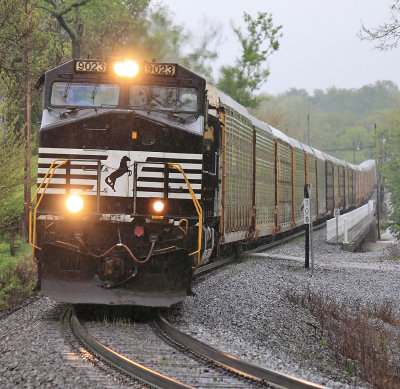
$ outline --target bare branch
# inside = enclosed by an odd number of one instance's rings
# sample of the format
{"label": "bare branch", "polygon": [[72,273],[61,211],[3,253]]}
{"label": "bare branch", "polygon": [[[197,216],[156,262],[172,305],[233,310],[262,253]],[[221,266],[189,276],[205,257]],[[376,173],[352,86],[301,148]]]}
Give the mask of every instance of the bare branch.
{"label": "bare branch", "polygon": [[375,28],[367,28],[363,23],[361,29],[358,34],[359,38],[367,41],[376,42],[375,48],[383,51],[392,49],[396,48],[399,42],[400,38],[400,21],[399,17],[400,13],[400,4],[399,0],[395,0],[395,3],[391,7],[392,12],[391,14],[390,21],[382,24]]}

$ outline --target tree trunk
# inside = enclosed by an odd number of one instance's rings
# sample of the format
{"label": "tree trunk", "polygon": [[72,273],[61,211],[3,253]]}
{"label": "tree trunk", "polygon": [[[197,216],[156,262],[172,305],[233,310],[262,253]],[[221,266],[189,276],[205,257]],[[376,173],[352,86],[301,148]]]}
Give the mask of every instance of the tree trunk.
{"label": "tree trunk", "polygon": [[[31,198],[31,167],[30,163],[31,155],[31,82],[30,63],[31,59],[30,44],[30,33],[28,32],[25,39],[25,56],[24,60],[25,70],[25,108],[24,113],[25,125],[24,129],[25,145],[24,177],[24,205],[25,227],[29,226],[29,213]],[[30,17],[30,0],[25,0],[25,11],[28,21]]]}

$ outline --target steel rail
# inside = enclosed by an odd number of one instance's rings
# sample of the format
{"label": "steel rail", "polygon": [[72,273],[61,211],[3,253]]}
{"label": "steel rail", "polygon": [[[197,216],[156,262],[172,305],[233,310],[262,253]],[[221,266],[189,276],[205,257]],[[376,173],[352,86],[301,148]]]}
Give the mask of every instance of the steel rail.
{"label": "steel rail", "polygon": [[304,389],[317,388],[322,389],[325,387],[303,380],[299,379],[271,370],[263,368],[246,361],[237,358],[231,355],[218,350],[180,331],[174,327],[159,313],[157,319],[157,323],[160,329],[171,339],[175,342],[187,348],[196,354],[211,361],[216,364],[245,377],[268,385],[277,385],[284,388],[297,389]]}
{"label": "steel rail", "polygon": [[73,308],[70,308],[66,315],[66,319],[69,321],[71,329],[74,335],[86,348],[117,369],[140,381],[157,388],[164,389],[189,389],[193,387],[180,382],[150,369],[116,352],[95,339],[82,326],[77,317]]}
{"label": "steel rail", "polygon": [[[260,246],[256,248],[245,251],[239,254],[242,256],[251,255],[251,254],[274,247],[287,242],[305,234],[304,230],[295,233],[281,238]],[[236,262],[237,258],[236,254],[231,256],[224,258],[200,267],[195,269],[193,273],[195,279],[196,278],[206,273],[231,263]],[[318,230],[326,225],[326,222],[322,222],[317,225],[314,225],[313,230]]]}

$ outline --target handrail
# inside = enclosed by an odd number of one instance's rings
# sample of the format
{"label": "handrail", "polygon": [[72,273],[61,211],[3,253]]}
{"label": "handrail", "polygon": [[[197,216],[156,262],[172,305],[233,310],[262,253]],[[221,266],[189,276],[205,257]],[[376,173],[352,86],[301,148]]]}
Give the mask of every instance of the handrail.
{"label": "handrail", "polygon": [[[63,165],[67,163],[67,160],[63,159],[55,159],[50,166],[40,184],[31,200],[29,207],[29,244],[33,249],[37,248],[35,249],[43,250],[35,244],[36,238],[36,222],[37,210],[42,200],[46,190],[53,176],[56,169]],[[47,182],[40,197],[35,207],[33,221],[33,230],[32,227],[32,204],[35,200],[39,192],[47,178],[48,178]],[[58,161],[63,161],[56,166],[54,166]],[[50,176],[48,175],[53,168],[53,170]]]}
{"label": "handrail", "polygon": [[[178,227],[184,232],[184,235],[187,235],[188,225],[188,220],[186,219],[180,219],[178,223]],[[185,222],[185,229],[182,228],[181,225],[182,222]]]}
{"label": "handrail", "polygon": [[[35,244],[36,238],[36,227],[37,211],[40,204],[56,169],[66,164],[69,160],[61,159],[57,159],[53,161],[32,198],[29,208],[29,244],[33,249],[43,250]],[[182,174],[184,178],[199,217],[198,249],[188,255],[191,256],[197,254],[197,263],[193,270],[200,266],[200,256],[202,237],[202,219],[203,217],[202,208],[196,197],[183,169],[179,163],[168,163],[168,165],[176,169]],[[33,227],[32,224],[32,204],[37,197],[40,190],[46,181],[47,178],[47,182],[43,189],[43,191],[38,200],[33,213]],[[62,160],[62,162],[55,166],[54,165]],[[50,170],[51,172],[49,177]]]}
{"label": "handrail", "polygon": [[182,167],[179,163],[170,163],[169,161],[168,165],[174,168],[180,172],[183,176],[191,196],[197,212],[199,216],[198,237],[198,249],[195,251],[189,254],[189,256],[191,256],[197,254],[197,262],[196,266],[192,267],[194,269],[198,268],[200,265],[200,261],[201,257],[200,256],[202,237],[202,219],[203,217],[202,210],[201,206],[196,197],[192,189],[184,171]]}

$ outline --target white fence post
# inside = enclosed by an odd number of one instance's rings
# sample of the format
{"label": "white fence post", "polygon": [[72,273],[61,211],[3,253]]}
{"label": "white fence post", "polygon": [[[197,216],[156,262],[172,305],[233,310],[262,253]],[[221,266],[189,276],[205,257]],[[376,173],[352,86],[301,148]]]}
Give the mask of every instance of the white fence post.
{"label": "white fence post", "polygon": [[347,222],[347,218],[344,218],[344,243],[347,244],[348,242],[348,237]]}

